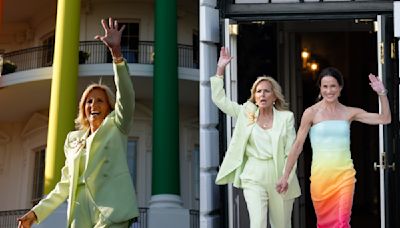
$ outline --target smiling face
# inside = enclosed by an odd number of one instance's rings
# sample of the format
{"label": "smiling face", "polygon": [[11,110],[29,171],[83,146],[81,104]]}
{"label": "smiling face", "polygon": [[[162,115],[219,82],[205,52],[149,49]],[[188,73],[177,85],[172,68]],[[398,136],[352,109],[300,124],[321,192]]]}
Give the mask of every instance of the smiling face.
{"label": "smiling face", "polygon": [[330,76],[324,76],[322,79],[321,77],[320,92],[323,99],[329,102],[337,101],[342,89],[338,82],[334,77]]}
{"label": "smiling face", "polygon": [[110,106],[108,102],[107,96],[104,90],[97,88],[96,88],[91,91],[88,94],[85,101],[84,107],[85,111],[85,115],[89,123],[92,132],[96,131],[97,129],[105,118],[110,112],[111,111]]}
{"label": "smiling face", "polygon": [[257,104],[259,108],[265,108],[272,107],[273,103],[275,102],[276,98],[273,92],[271,83],[269,81],[263,80],[256,86],[255,93],[255,97],[254,95],[256,106]]}

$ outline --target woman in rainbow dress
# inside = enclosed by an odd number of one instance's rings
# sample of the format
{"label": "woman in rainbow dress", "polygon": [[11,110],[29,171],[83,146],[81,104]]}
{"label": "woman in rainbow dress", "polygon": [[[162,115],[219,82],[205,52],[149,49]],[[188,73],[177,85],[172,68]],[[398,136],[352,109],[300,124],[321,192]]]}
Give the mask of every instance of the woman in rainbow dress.
{"label": "woman in rainbow dress", "polygon": [[310,185],[311,196],[317,219],[317,228],[346,228],[350,227],[350,219],[356,179],[355,178],[356,171],[353,166],[350,151],[350,125],[353,120],[372,125],[381,124],[387,124],[391,122],[391,114],[386,90],[382,82],[375,75],[369,74],[370,85],[379,97],[381,104],[381,113],[371,113],[359,108],[345,106],[339,102],[338,98],[343,87],[343,77],[339,70],[333,67],[329,67],[322,70],[319,76],[320,96],[321,100],[304,111],[295,141],[290,151],[284,173],[276,186],[276,190],[280,193],[284,193],[288,188],[288,178],[290,173],[302,150],[305,139],[309,133],[313,152],[311,172],[311,187]]}

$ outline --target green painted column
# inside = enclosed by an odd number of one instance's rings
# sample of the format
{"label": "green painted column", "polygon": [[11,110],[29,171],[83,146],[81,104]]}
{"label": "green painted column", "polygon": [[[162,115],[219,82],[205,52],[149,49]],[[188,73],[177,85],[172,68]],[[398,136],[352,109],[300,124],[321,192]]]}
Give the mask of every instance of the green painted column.
{"label": "green painted column", "polygon": [[153,134],[152,195],[169,194],[180,195],[179,166],[179,126],[178,67],[177,34],[177,7],[176,0],[155,0],[155,46],[154,67],[153,90]]}
{"label": "green painted column", "polygon": [[78,56],[79,42],[80,20],[80,0],[58,0],[56,25],[55,44],[51,93],[49,117],[49,124],[47,144],[45,168],[45,180],[44,193],[47,194],[53,189],[56,183],[60,180],[61,172],[65,159],[63,148],[64,143],[67,133],[74,128],[74,120],[76,113],[77,102],[76,93],[78,73]]}

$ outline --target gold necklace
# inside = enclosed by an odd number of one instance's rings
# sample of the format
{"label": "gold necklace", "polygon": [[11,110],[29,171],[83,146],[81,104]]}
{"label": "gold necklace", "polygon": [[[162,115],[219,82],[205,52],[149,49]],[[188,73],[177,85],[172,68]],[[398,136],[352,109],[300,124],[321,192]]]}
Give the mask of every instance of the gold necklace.
{"label": "gold necklace", "polygon": [[260,121],[259,123],[261,126],[261,127],[265,129],[269,127],[272,119],[270,120],[267,119],[267,121],[263,123],[263,122]]}

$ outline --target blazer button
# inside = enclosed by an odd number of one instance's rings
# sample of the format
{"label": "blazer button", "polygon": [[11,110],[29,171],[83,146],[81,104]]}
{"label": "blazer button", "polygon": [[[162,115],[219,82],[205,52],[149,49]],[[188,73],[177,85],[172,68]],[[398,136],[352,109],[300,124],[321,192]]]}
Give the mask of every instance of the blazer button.
{"label": "blazer button", "polygon": [[106,160],[103,162],[108,163],[109,163],[109,160]]}
{"label": "blazer button", "polygon": [[107,178],[108,176],[108,174],[103,174],[103,177]]}

